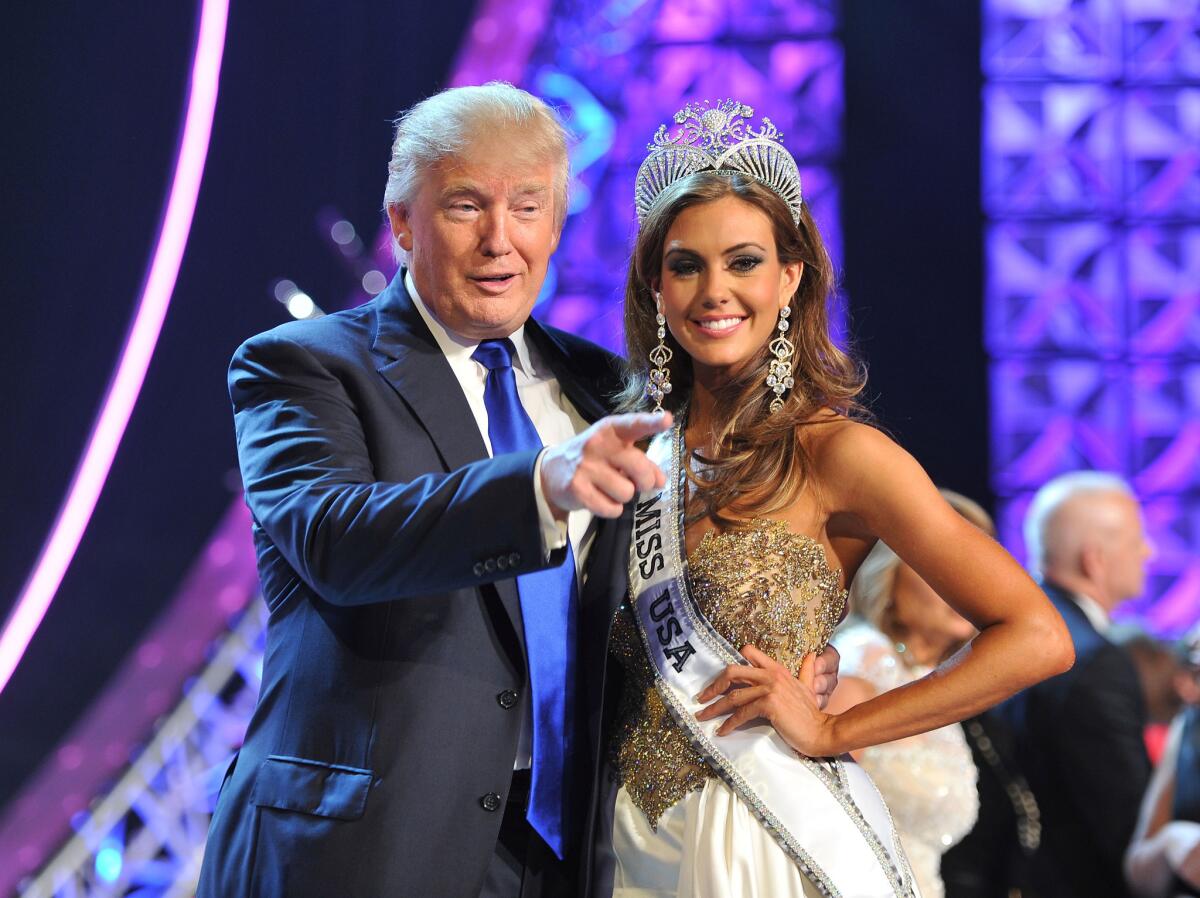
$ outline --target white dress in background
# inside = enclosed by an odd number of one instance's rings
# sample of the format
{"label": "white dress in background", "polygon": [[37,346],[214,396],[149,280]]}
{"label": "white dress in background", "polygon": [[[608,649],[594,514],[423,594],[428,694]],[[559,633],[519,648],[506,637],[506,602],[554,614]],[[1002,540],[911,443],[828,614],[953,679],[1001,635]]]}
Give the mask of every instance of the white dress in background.
{"label": "white dress in background", "polygon": [[[944,887],[940,874],[941,855],[972,830],[978,815],[977,771],[961,725],[955,724],[937,730],[860,751],[859,763],[869,773],[889,807],[923,898],[944,898]],[[851,618],[835,633],[831,641],[841,654],[839,677],[855,676],[870,682],[879,694],[918,679],[931,672],[930,666],[908,666],[885,635],[863,620]]]}

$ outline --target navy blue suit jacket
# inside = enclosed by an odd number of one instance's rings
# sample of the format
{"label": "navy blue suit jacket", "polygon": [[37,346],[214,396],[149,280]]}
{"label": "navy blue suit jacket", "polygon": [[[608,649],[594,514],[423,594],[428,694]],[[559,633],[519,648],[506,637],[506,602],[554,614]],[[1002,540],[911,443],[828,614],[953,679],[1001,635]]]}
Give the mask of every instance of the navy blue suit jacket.
{"label": "navy blue suit jacket", "polygon": [[[240,463],[269,619],[261,694],[239,756],[226,778],[212,822],[199,891],[200,898],[373,896],[476,897],[496,841],[528,699],[523,629],[514,575],[545,567],[532,479],[535,451],[489,458],[460,386],[398,277],[378,298],[358,308],[315,320],[292,322],[248,340],[233,358],[229,377]],[[578,628],[579,718],[588,729],[573,769],[581,823],[597,778],[603,681],[609,621],[624,591],[629,518],[601,525],[591,551]],[[530,321],[525,331],[575,407],[590,421],[607,413],[603,398],[618,388],[616,357],[587,342]],[[593,835],[581,826],[572,843],[572,865]]]}
{"label": "navy blue suit jacket", "polygon": [[1050,583],[1044,589],[1068,626],[1077,656],[1072,670],[1027,689],[997,708],[1012,729],[1018,762],[1039,804],[1042,828],[1041,844],[1030,871],[1035,893],[1042,898],[1124,898],[1128,895],[1122,870],[1124,853],[1133,832],[1151,770],[1142,734],[1146,720],[1142,690],[1131,660],[1123,650],[1098,633],[1072,597]]}

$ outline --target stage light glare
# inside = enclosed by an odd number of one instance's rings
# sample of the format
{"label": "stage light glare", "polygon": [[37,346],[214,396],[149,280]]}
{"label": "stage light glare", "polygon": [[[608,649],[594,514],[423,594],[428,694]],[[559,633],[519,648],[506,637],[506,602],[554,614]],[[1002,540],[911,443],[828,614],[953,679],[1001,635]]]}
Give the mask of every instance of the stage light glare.
{"label": "stage light glare", "polygon": [[273,294],[276,300],[282,303],[286,304],[293,294],[295,294],[299,289],[295,283],[289,279],[284,278],[276,281],[273,288]]}
{"label": "stage light glare", "polygon": [[348,221],[343,219],[335,222],[330,229],[330,235],[333,240],[341,246],[346,246],[353,242],[357,235],[354,226]]}
{"label": "stage light glare", "polygon": [[315,309],[315,303],[309,295],[297,289],[286,302],[286,306],[290,314],[297,319],[305,319],[311,317]]}
{"label": "stage light glare", "polygon": [[55,596],[87,528],[141,390],[174,289],[190,231],[206,160],[217,98],[229,0],[202,0],[196,47],[192,65],[187,106],[170,192],[153,254],[132,323],[111,382],[66,497],[39,556],[0,633],[0,693],[6,687]]}
{"label": "stage light glare", "polygon": [[[119,848],[111,844],[105,844],[96,854],[95,863],[95,871],[98,878],[107,883],[115,883],[120,876],[123,864],[122,854]],[[106,843],[112,840],[105,839]]]}
{"label": "stage light glare", "polygon": [[477,20],[472,28],[474,37],[482,43],[490,43],[496,40],[499,35],[499,25],[494,18],[484,16]]}
{"label": "stage light glare", "polygon": [[362,279],[362,288],[369,294],[373,296],[381,292],[387,285],[387,278],[382,272],[373,269],[367,272]]}

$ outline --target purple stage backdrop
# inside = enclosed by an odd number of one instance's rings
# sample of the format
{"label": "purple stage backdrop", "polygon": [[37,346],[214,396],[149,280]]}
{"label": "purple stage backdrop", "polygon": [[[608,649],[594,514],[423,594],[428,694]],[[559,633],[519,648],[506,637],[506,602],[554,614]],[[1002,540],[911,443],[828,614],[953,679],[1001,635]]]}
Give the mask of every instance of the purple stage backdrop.
{"label": "purple stage backdrop", "polygon": [[1000,498],[1001,535],[1007,547],[1021,555],[1020,523],[1033,490],[1053,475],[1077,468],[1109,469],[1130,479],[1143,501],[1156,555],[1147,594],[1131,611],[1158,634],[1176,635],[1200,617],[1200,9],[1198,0],[984,0],[982,65],[985,71],[982,186],[987,223],[986,343],[991,359],[993,484]]}

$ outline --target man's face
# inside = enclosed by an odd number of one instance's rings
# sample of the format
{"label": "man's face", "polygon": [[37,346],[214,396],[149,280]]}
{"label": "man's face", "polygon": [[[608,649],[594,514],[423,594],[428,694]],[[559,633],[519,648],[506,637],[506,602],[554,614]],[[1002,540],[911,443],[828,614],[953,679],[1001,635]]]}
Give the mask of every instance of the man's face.
{"label": "man's face", "polygon": [[410,267],[418,292],[429,309],[447,329],[471,340],[506,338],[527,320],[543,283],[549,260],[558,243],[554,190],[555,161],[512,162],[512,145],[500,139],[475,140],[464,155],[445,160],[428,172],[413,202],[388,209],[394,237],[410,256]]}

